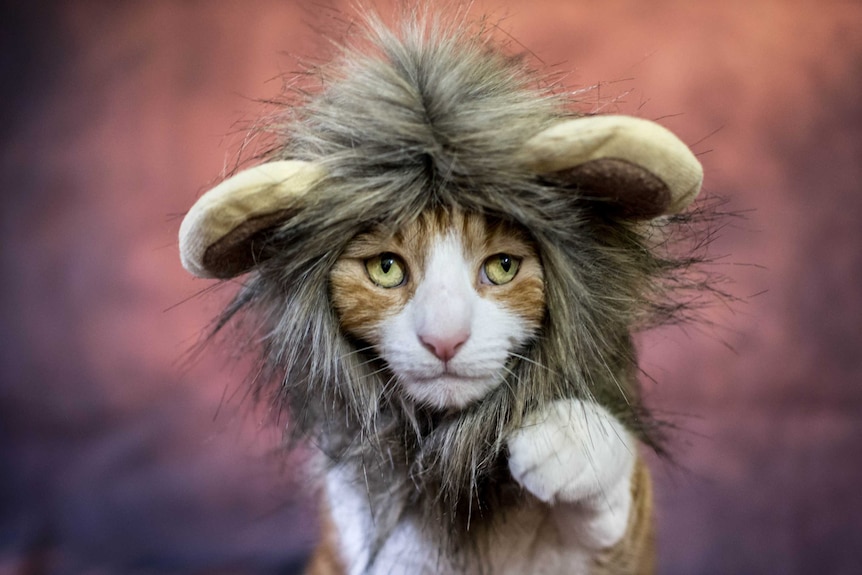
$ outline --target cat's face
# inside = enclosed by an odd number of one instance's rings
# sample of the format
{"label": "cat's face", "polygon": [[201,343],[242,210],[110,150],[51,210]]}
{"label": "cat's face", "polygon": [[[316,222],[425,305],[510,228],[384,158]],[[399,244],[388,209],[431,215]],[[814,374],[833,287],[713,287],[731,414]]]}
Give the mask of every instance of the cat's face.
{"label": "cat's face", "polygon": [[332,299],[345,332],[372,345],[389,367],[401,392],[416,402],[443,409],[460,408],[481,398],[502,383],[509,357],[520,350],[537,333],[545,313],[543,271],[536,252],[526,233],[514,226],[456,212],[428,212],[412,224],[394,234],[381,229],[353,238],[331,273]]}

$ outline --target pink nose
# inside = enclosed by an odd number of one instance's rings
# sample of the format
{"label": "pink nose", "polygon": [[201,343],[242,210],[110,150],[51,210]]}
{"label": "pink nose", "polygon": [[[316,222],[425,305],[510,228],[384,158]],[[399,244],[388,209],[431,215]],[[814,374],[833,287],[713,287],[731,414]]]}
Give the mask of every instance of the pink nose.
{"label": "pink nose", "polygon": [[419,338],[422,344],[439,359],[444,362],[447,362],[453,358],[464,343],[466,342],[470,335],[469,330],[443,336],[431,335],[420,335]]}

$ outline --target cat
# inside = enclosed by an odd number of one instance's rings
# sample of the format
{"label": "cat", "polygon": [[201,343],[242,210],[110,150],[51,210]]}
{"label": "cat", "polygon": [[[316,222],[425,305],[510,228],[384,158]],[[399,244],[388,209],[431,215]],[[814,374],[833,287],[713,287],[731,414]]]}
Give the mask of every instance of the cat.
{"label": "cat", "polygon": [[[507,441],[509,472],[524,493],[505,509],[494,509],[494,519],[474,532],[471,554],[441,553],[451,525],[422,523],[418,517],[406,514],[375,550],[374,523],[365,483],[348,469],[336,467],[328,472],[325,491],[329,510],[327,537],[308,570],[308,575],[414,573],[418,574],[649,573],[652,563],[651,495],[647,470],[639,461],[635,439],[612,415],[595,403],[562,399],[530,417]],[[344,332],[373,348],[391,372],[390,384],[403,399],[436,410],[458,412],[505,383],[506,364],[540,335],[545,313],[543,270],[540,255],[526,230],[510,223],[452,209],[424,212],[415,222],[394,233],[380,227],[352,239],[330,273],[331,298]]]}
{"label": "cat", "polygon": [[180,252],[184,267],[199,277],[228,279],[248,274],[215,326],[235,324],[245,329],[240,347],[261,352],[253,374],[254,392],[290,416],[290,433],[316,447],[324,511],[324,538],[308,569],[312,575],[595,573],[651,573],[654,560],[650,476],[638,452],[640,443],[662,452],[661,429],[640,397],[634,330],[679,320],[708,285],[687,273],[698,260],[689,250],[672,248],[675,231],[691,229],[692,217],[682,213],[700,192],[703,169],[689,148],[665,128],[643,119],[620,116],[581,116],[572,112],[569,95],[552,93],[520,59],[496,50],[486,29],[420,12],[410,13],[394,31],[374,18],[345,45],[336,63],[320,68],[322,87],[263,126],[279,136],[262,163],[234,174],[200,197],[180,225]]}

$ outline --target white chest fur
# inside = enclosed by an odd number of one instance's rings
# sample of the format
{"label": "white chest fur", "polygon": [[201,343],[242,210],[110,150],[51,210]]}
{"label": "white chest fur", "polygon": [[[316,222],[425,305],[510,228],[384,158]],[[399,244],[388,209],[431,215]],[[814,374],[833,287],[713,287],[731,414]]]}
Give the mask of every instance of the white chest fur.
{"label": "white chest fur", "polygon": [[433,574],[450,575],[470,574],[509,575],[532,573],[568,575],[588,572],[591,557],[600,549],[613,545],[624,535],[631,506],[630,479],[636,455],[634,442],[618,421],[597,405],[572,400],[558,402],[539,414],[509,441],[510,465],[514,477],[526,490],[521,504],[500,517],[469,551],[450,556],[442,549],[433,533],[408,520],[398,524],[371,562],[370,551],[375,530],[364,486],[351,479],[354,475],[345,469],[335,468],[327,473],[326,488],[343,560],[350,575]]}
{"label": "white chest fur", "polygon": [[348,568],[349,575],[391,575],[395,574],[446,575],[485,573],[497,575],[522,575],[528,573],[567,574],[585,572],[590,554],[588,548],[561,545],[558,532],[549,515],[549,508],[535,501],[507,515],[504,521],[494,527],[495,537],[469,555],[450,556],[431,538],[413,523],[401,523],[384,544],[373,564],[369,566],[369,537],[373,530],[366,496],[353,485],[346,485],[333,472],[328,481],[328,491],[340,540],[342,557]]}

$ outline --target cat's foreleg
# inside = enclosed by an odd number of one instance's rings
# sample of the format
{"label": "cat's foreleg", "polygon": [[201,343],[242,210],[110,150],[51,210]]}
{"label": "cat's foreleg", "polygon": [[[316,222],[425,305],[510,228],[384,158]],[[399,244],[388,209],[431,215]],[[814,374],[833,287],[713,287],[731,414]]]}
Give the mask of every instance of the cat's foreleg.
{"label": "cat's foreleg", "polygon": [[597,404],[573,399],[554,402],[548,408],[529,415],[524,425],[509,440],[509,466],[514,479],[534,496],[550,505],[552,517],[556,523],[562,540],[597,549],[607,548],[620,541],[626,532],[632,504],[631,479],[637,457],[637,441],[614,416]]}

